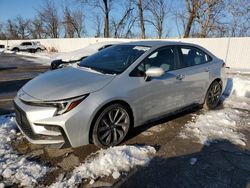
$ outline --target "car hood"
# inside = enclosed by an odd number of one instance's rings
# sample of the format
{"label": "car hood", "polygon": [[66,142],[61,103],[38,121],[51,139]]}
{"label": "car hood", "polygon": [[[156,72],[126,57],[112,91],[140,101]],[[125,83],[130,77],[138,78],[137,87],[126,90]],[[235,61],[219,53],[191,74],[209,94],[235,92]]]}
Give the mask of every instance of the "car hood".
{"label": "car hood", "polygon": [[22,89],[24,93],[20,98],[26,101],[49,101],[65,99],[74,97],[89,93],[94,92],[101,89],[106,85],[111,82],[115,75],[107,75],[88,70],[83,68],[65,67],[67,68],[60,69],[42,74],[25,84]]}

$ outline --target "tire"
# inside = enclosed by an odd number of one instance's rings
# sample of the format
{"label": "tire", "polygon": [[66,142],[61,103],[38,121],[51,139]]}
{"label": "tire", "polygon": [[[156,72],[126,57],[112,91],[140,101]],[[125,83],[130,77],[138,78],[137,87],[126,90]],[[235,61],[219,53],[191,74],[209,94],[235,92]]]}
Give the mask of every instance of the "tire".
{"label": "tire", "polygon": [[222,93],[222,86],[218,81],[214,81],[210,86],[207,92],[204,103],[203,107],[206,109],[213,109],[217,107],[219,103],[220,97]]}
{"label": "tire", "polygon": [[34,51],[37,52],[41,52],[42,51],[41,48],[38,48]]}
{"label": "tire", "polygon": [[21,51],[17,48],[15,48],[11,51],[17,52]]}
{"label": "tire", "polygon": [[106,148],[112,146],[118,145],[119,144],[123,141],[127,134],[130,128],[132,120],[128,110],[123,105],[119,104],[112,104],[101,111],[95,121],[94,124],[92,136],[93,143],[98,147],[102,148]]}

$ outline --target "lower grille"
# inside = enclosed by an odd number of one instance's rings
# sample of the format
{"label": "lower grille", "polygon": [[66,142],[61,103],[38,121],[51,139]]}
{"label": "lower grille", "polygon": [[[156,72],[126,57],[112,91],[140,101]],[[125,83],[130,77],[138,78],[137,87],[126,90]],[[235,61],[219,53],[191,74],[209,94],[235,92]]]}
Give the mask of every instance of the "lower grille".
{"label": "lower grille", "polygon": [[64,141],[63,145],[59,146],[62,148],[66,148],[71,147],[70,143],[64,131],[61,127],[57,126],[49,125],[39,125],[44,127],[48,130],[52,130],[55,131],[54,129],[57,127],[59,132],[61,132],[61,135],[57,136],[49,136],[45,135],[37,134],[34,133],[30,124],[26,116],[25,112],[14,103],[14,105],[16,116],[16,120],[22,132],[28,137],[33,140],[62,140]]}
{"label": "lower grille", "polygon": [[28,120],[26,117],[26,116],[25,112],[20,109],[15,103],[14,105],[16,116],[16,120],[19,126],[19,127],[24,134],[25,134],[30,138],[34,140],[38,139],[38,135],[34,134],[34,133]]}

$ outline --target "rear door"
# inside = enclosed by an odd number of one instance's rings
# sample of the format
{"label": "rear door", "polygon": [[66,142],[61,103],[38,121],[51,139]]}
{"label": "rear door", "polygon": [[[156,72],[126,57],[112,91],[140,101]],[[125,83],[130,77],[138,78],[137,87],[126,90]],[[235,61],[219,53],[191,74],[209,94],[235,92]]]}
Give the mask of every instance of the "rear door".
{"label": "rear door", "polygon": [[26,50],[27,46],[26,47],[26,42],[22,42],[24,43],[21,43],[20,47],[19,45],[20,50]]}
{"label": "rear door", "polygon": [[180,59],[178,67],[181,72],[183,85],[185,93],[184,91],[186,97],[184,98],[183,105],[186,106],[197,103],[199,103],[203,102],[203,99],[206,92],[207,87],[210,82],[210,72],[212,68],[212,58],[207,54],[201,50],[195,47],[191,46],[178,46],[179,55],[179,59]]}
{"label": "rear door", "polygon": [[27,42],[26,45],[26,49],[29,50],[33,48],[31,47],[33,47],[31,42]]}

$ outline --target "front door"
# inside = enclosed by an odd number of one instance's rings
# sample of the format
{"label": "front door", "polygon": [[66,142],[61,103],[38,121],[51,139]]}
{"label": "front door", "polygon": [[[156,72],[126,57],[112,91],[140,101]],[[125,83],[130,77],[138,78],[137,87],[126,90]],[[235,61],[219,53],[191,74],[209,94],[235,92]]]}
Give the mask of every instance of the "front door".
{"label": "front door", "polygon": [[137,102],[141,104],[141,118],[145,121],[167,113],[173,111],[177,109],[182,105],[183,97],[185,97],[183,94],[183,84],[182,80],[178,78],[178,72],[176,69],[177,53],[176,49],[173,45],[172,47],[164,47],[160,48],[153,52],[146,58],[142,62],[137,68],[133,71],[135,76],[139,72],[145,72],[148,68],[153,67],[161,67],[166,73],[160,77],[156,78],[152,78],[149,80],[145,80],[143,76],[141,78],[140,76],[131,78],[132,79],[138,79],[140,85],[136,88],[137,98]]}

